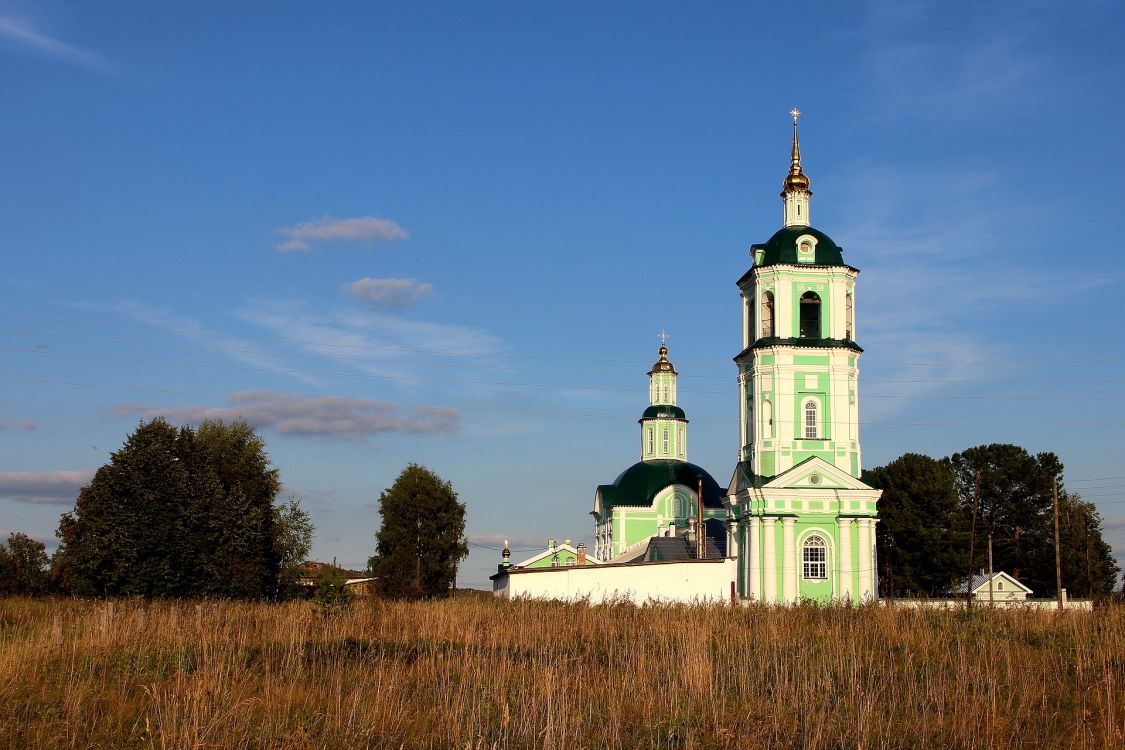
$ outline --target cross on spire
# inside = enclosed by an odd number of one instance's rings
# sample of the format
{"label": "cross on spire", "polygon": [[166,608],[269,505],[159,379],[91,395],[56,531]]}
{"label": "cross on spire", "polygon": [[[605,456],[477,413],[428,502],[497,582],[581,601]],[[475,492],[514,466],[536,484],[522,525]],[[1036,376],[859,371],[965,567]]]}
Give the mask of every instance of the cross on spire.
{"label": "cross on spire", "polygon": [[662,346],[666,345],[666,342],[669,336],[666,331],[662,330],[659,335],[662,343]]}
{"label": "cross on spire", "polygon": [[795,107],[788,113],[793,117],[794,125],[796,125],[798,119],[801,114],[800,110]]}

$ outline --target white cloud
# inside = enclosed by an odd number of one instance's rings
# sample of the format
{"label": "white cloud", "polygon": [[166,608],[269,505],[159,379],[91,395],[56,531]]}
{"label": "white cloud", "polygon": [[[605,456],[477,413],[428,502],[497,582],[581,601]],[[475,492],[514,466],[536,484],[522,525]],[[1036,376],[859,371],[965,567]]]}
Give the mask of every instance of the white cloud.
{"label": "white cloud", "polygon": [[286,435],[354,439],[370,437],[385,433],[429,434],[455,434],[460,426],[459,410],[442,407],[426,407],[410,409],[388,402],[334,396],[314,397],[293,396],[266,391],[247,391],[230,394],[228,398],[229,405],[220,407],[194,406],[163,407],[131,404],[118,407],[119,414],[139,414],[146,418],[162,416],[173,422],[198,422],[205,419],[244,420],[259,428],[267,428]]}
{"label": "white cloud", "polygon": [[32,504],[65,505],[73,504],[81,488],[89,483],[94,474],[94,470],[67,470],[44,472],[0,472],[0,496],[16,502]]}
{"label": "white cloud", "polygon": [[374,306],[385,308],[401,308],[413,305],[429,296],[433,293],[433,285],[410,278],[378,278],[364,277],[345,286],[345,290],[352,296],[370,303]]}
{"label": "white cloud", "polygon": [[287,239],[275,246],[279,252],[300,251],[309,251],[311,243],[381,240],[390,241],[404,239],[409,235],[403,228],[393,221],[372,216],[340,219],[326,216],[290,227],[281,228],[276,231]]}
{"label": "white cloud", "polygon": [[63,62],[71,63],[102,72],[114,72],[114,66],[99,55],[79,48],[52,37],[38,30],[28,23],[9,16],[0,15],[0,42],[6,42],[40,55]]}

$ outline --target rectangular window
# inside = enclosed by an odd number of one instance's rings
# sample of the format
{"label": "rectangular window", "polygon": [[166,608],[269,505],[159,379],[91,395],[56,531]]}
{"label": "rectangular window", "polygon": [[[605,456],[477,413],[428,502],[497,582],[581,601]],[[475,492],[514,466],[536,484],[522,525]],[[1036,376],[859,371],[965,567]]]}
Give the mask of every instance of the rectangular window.
{"label": "rectangular window", "polygon": [[663,431],[663,438],[662,442],[663,448],[663,452],[666,456],[670,451],[670,440],[669,431],[666,427]]}
{"label": "rectangular window", "polygon": [[651,455],[654,451],[654,433],[651,427],[647,429],[648,440],[647,453]]}
{"label": "rectangular window", "polygon": [[684,441],[684,431],[681,427],[678,431],[678,452],[681,456],[685,454]]}

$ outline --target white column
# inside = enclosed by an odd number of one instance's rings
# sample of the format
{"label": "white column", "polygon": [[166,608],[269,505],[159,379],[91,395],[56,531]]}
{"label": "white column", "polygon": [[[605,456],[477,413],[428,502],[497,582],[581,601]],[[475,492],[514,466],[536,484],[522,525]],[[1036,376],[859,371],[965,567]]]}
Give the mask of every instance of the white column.
{"label": "white column", "polygon": [[761,528],[761,520],[757,517],[751,517],[746,522],[747,546],[747,559],[745,567],[747,584],[746,590],[749,597],[756,601],[762,601],[761,574],[761,546],[760,542]]}
{"label": "white column", "polygon": [[767,603],[777,603],[777,571],[775,523],[777,519],[770,517],[762,518],[763,526],[762,532],[763,536],[763,600]]}
{"label": "white column", "polygon": [[873,577],[870,534],[871,524],[870,519],[862,518],[856,520],[858,527],[858,537],[857,541],[858,547],[858,588],[856,594],[860,601],[867,601],[873,598],[871,582]]}
{"label": "white column", "polygon": [[783,530],[783,598],[786,603],[794,603],[797,599],[797,579],[795,545],[795,518],[791,516],[782,518]]}
{"label": "white column", "polygon": [[728,526],[727,543],[727,557],[736,560],[739,556],[740,541],[739,532],[740,523],[736,520],[731,520]]}
{"label": "white column", "polygon": [[838,564],[839,578],[839,598],[845,602],[854,602],[853,587],[851,531],[853,519],[840,517],[838,521],[838,544],[839,560]]}

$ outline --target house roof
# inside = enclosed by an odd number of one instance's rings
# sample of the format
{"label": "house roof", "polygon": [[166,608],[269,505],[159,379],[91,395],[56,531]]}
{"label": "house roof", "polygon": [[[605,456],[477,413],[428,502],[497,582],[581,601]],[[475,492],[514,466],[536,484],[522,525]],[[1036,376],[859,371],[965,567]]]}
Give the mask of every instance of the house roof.
{"label": "house roof", "polygon": [[[974,575],[969,582],[969,586],[972,593],[988,588],[989,576],[983,573]],[[1028,594],[1033,593],[1031,589],[1026,586],[1009,574],[1003,571],[995,571],[993,575],[993,580],[998,580],[1007,581],[1022,589]],[[965,580],[961,580],[952,588],[950,593],[963,595],[967,593]]]}
{"label": "house roof", "polygon": [[[513,565],[513,567],[522,567],[533,564],[558,552],[565,551],[569,552],[577,557],[578,551],[574,546],[567,544],[559,544],[553,548],[549,548],[519,563]],[[601,564],[600,560],[587,553],[586,559],[588,564]]]}

